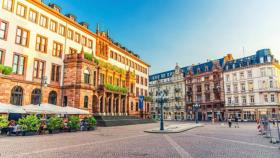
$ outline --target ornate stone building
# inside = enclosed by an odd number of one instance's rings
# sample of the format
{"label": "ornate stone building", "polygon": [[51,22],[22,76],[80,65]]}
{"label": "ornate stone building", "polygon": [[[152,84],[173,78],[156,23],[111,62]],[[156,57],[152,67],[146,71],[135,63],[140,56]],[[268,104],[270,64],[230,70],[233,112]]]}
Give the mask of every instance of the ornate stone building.
{"label": "ornate stone building", "polygon": [[240,120],[250,121],[258,119],[263,115],[267,115],[271,118],[276,117],[276,114],[279,114],[280,102],[280,66],[278,61],[274,57],[269,49],[264,49],[257,51],[254,55],[238,59],[233,60],[225,64],[224,69],[224,74],[225,100],[225,105],[227,116],[233,118],[237,116]]}
{"label": "ornate stone building", "polygon": [[[0,97],[0,102],[18,105],[38,104],[42,92],[42,103],[48,102],[56,105],[67,106],[71,106],[87,110],[95,114],[108,115],[133,115],[145,117],[149,115],[149,103],[145,102],[143,110],[139,110],[137,91],[142,95],[146,96],[148,92],[148,77],[149,65],[142,60],[138,55],[112,40],[107,32],[101,32],[98,25],[95,32],[91,31],[87,22],[78,22],[73,14],[62,15],[61,8],[54,4],[45,5],[41,0],[0,0]],[[40,84],[43,79],[47,87],[43,87],[41,93]]]}
{"label": "ornate stone building", "polygon": [[159,119],[160,111],[160,105],[155,101],[157,92],[159,90],[164,92],[168,99],[168,102],[164,104],[164,119],[169,120],[184,120],[186,119],[185,108],[185,90],[184,75],[183,71],[179,66],[177,63],[176,66],[174,70],[169,71],[158,74],[151,75],[149,78],[150,78],[149,93],[153,98],[151,112],[152,117],[157,119],[158,117]]}
{"label": "ornate stone building", "polygon": [[208,61],[205,63],[190,66],[186,68],[185,80],[186,90],[186,105],[187,119],[194,120],[195,114],[193,108],[193,104],[199,104],[200,108],[198,114],[198,120],[213,120],[211,119],[219,120],[223,120],[225,112],[224,107],[224,101],[223,74],[223,66],[227,61],[233,60],[231,54],[229,54],[222,59]]}

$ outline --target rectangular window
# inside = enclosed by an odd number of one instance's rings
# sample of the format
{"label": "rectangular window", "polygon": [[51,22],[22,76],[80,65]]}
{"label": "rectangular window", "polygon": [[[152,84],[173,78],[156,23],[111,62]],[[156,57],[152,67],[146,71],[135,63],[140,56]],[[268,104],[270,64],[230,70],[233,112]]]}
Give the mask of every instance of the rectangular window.
{"label": "rectangular window", "polygon": [[54,32],[57,32],[57,22],[56,22],[53,20],[51,20],[50,23],[50,30]]}
{"label": "rectangular window", "polygon": [[8,23],[4,21],[3,22],[0,18],[0,39],[2,39],[6,40],[7,39],[7,35],[8,31],[7,33],[8,27]]}
{"label": "rectangular window", "polygon": [[249,91],[253,91],[254,87],[253,85],[253,81],[249,81],[248,84],[248,89]]}
{"label": "rectangular window", "polygon": [[235,99],[235,104],[238,104],[239,102],[239,98],[238,97],[234,97]]}
{"label": "rectangular window", "polygon": [[252,71],[250,70],[248,71],[247,72],[247,76],[248,78],[252,78]]}
{"label": "rectangular window", "polygon": [[46,16],[42,15],[40,17],[39,25],[43,27],[47,28],[48,24],[48,18]]}
{"label": "rectangular window", "polygon": [[38,19],[38,12],[34,11],[35,10],[30,9],[28,19],[32,22],[37,23]]}
{"label": "rectangular window", "polygon": [[52,55],[57,57],[61,57],[62,55],[63,45],[59,43],[55,42],[53,44],[53,51]]}
{"label": "rectangular window", "polygon": [[92,49],[93,43],[93,41],[89,39],[88,42],[88,47]]}
{"label": "rectangular window", "polygon": [[79,33],[75,33],[75,42],[80,43],[80,34]]}
{"label": "rectangular window", "polygon": [[87,38],[84,36],[82,36],[82,42],[81,40],[82,44],[82,45],[86,46],[87,44]]}
{"label": "rectangular window", "polygon": [[231,104],[231,97],[228,97],[228,104]]}
{"label": "rectangular window", "polygon": [[25,57],[21,55],[17,54],[14,54],[13,59],[13,63],[12,70],[13,68],[13,73],[19,75],[23,75],[25,70],[24,71],[25,67],[24,69],[25,63]]}
{"label": "rectangular window", "polygon": [[16,33],[16,44],[23,45],[21,46],[26,46],[26,47],[28,46],[29,36],[29,31],[26,30],[22,28],[18,27]]}
{"label": "rectangular window", "polygon": [[253,103],[255,102],[254,97],[255,96],[250,96],[250,102]]}
{"label": "rectangular window", "polygon": [[246,96],[242,96],[242,103],[245,104],[246,104]]}
{"label": "rectangular window", "polygon": [[68,28],[67,34],[67,38],[71,40],[73,40],[73,30],[69,29]]}
{"label": "rectangular window", "polygon": [[17,9],[16,14],[20,16],[25,18],[26,17],[26,13],[27,9],[26,6],[22,5],[24,4],[18,3],[17,5]]}
{"label": "rectangular window", "polygon": [[0,48],[0,64],[4,64],[4,60],[5,54],[4,50],[1,50]]}
{"label": "rectangular window", "polygon": [[264,95],[264,101],[267,102],[268,102],[268,96],[266,95]]}
{"label": "rectangular window", "polygon": [[13,4],[14,0],[4,0],[3,3],[3,9],[5,9],[9,11],[13,11]]}
{"label": "rectangular window", "polygon": [[241,91],[244,92],[246,91],[245,84],[246,83],[241,83]]}
{"label": "rectangular window", "polygon": [[65,26],[61,25],[60,24],[59,31],[58,33],[63,36],[65,36],[66,29]]}
{"label": "rectangular window", "polygon": [[51,77],[51,81],[55,82],[59,82],[60,78],[60,72],[61,74],[60,70],[61,72],[61,66],[53,64],[52,67]]}
{"label": "rectangular window", "polygon": [[46,53],[47,51],[47,38],[40,35],[37,35],[36,40],[36,50],[41,52]]}
{"label": "rectangular window", "polygon": [[76,54],[77,52],[77,50],[73,48],[70,47],[69,50],[69,54]]}
{"label": "rectangular window", "polygon": [[45,61],[40,60],[36,60],[35,58],[34,62],[33,77],[39,79],[41,79],[42,75],[44,75],[45,65]]}
{"label": "rectangular window", "polygon": [[275,102],[275,95],[273,94],[271,94],[271,102]]}

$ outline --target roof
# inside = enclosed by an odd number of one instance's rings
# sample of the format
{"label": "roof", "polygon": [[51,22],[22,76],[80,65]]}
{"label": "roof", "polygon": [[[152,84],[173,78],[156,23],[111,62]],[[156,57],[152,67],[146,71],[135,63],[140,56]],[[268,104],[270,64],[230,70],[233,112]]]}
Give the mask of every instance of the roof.
{"label": "roof", "polygon": [[260,50],[259,50],[253,55],[237,59],[227,62],[224,66],[224,71],[228,71],[244,67],[248,67],[248,66],[261,64],[266,63],[275,62],[279,63],[278,62],[274,57],[272,54],[270,49],[262,49]]}
{"label": "roof", "polygon": [[[211,60],[204,63],[195,65],[187,66],[186,66],[182,68],[181,69],[184,74],[184,75],[188,73],[191,68],[194,75],[195,75],[199,73],[209,72],[212,71],[214,63],[212,62],[216,60]],[[173,74],[175,70],[170,70],[168,71],[167,71],[155,74],[149,76],[149,81],[153,81],[161,79],[169,78],[172,77]],[[221,59],[217,59],[221,67],[222,66],[224,65],[224,58],[219,58]]]}

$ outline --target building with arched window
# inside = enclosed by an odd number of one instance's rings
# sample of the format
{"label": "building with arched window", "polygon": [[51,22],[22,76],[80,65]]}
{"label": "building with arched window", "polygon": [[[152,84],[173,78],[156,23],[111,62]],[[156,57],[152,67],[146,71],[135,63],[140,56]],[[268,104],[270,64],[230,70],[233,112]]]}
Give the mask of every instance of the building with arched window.
{"label": "building with arched window", "polygon": [[[0,24],[1,28],[0,43],[0,63],[12,69],[12,74],[4,74],[0,73],[0,102],[18,105],[37,104],[41,101],[43,103],[49,103],[62,106],[71,106],[87,110],[97,115],[135,115],[139,116],[140,112],[129,108],[131,101],[135,106],[138,99],[136,93],[136,89],[141,89],[143,95],[147,95],[148,87],[148,77],[149,65],[144,61],[135,53],[112,39],[107,32],[101,32],[97,24],[95,31],[89,30],[89,25],[85,22],[78,22],[76,18],[73,14],[61,14],[61,8],[54,4],[48,5],[39,0],[4,0],[0,5]],[[136,76],[141,77],[141,82],[136,81]],[[24,14],[17,14],[19,7]],[[41,89],[41,83],[45,84]],[[147,108],[144,112],[148,114]],[[11,4],[8,6],[2,4],[4,4]]]}

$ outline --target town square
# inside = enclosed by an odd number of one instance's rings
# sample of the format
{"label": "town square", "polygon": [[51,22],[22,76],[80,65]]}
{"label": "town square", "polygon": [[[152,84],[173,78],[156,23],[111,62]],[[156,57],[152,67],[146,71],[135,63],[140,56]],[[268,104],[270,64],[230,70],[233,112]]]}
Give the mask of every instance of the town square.
{"label": "town square", "polygon": [[0,0],[0,158],[26,157],[31,158],[43,157],[58,158],[62,157],[147,158],[252,158],[280,158],[280,21],[279,0],[250,0],[246,1],[240,0],[211,1],[205,0],[84,0]]}

